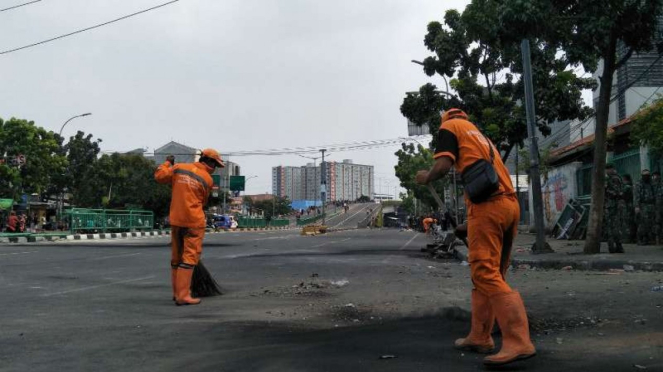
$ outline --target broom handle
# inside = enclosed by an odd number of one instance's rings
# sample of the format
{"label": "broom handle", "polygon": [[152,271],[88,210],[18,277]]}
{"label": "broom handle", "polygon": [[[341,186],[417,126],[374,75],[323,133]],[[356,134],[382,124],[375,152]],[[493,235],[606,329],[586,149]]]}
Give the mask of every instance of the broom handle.
{"label": "broom handle", "polygon": [[[446,206],[443,202],[431,183],[428,183],[427,186],[428,189],[436,201],[440,209],[443,213],[447,212]],[[455,218],[449,214],[449,216],[451,216],[451,223],[453,228],[457,228],[457,222],[456,224]],[[465,244],[468,248],[469,246],[468,242],[466,238],[462,238],[462,240]]]}

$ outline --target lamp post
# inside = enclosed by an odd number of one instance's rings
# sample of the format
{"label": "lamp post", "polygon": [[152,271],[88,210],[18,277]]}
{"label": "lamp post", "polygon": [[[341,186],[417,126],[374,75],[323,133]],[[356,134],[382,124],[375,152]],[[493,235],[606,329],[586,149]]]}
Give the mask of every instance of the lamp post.
{"label": "lamp post", "polygon": [[[59,132],[59,136],[61,137],[62,136],[62,132],[65,126],[71,121],[76,118],[88,116],[93,115],[90,113],[83,113],[85,114],[76,115],[72,117],[65,121],[61,128]],[[64,190],[62,190],[60,194],[59,211],[60,220],[62,220],[63,207],[64,201]]]}
{"label": "lamp post", "polygon": [[65,122],[62,126],[59,132],[60,137],[64,128],[69,122],[76,118],[88,116],[93,115],[90,113],[86,113],[78,115],[72,117]]}

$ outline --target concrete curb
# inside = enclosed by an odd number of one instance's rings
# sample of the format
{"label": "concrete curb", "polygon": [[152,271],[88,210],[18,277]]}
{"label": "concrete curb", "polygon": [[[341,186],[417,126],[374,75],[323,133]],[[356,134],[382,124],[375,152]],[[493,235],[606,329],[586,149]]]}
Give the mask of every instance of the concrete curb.
{"label": "concrete curb", "polygon": [[[612,269],[623,270],[625,265],[631,265],[634,271],[657,272],[663,271],[663,262],[650,262],[612,259],[608,260],[584,260],[562,259],[533,259],[513,258],[511,262],[511,266],[516,267],[522,265],[528,265],[532,268],[536,268],[552,270],[558,270],[566,267],[570,267],[574,270],[585,271],[608,271]],[[457,260],[468,262],[468,247],[460,246],[455,248]]]}

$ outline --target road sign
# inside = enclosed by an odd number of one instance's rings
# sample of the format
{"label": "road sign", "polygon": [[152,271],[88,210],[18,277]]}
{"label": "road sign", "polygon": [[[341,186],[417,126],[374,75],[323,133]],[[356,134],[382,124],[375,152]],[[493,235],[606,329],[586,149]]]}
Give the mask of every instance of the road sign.
{"label": "road sign", "polygon": [[244,191],[245,189],[245,177],[243,176],[231,176],[229,182],[229,189],[232,191]]}
{"label": "road sign", "polygon": [[221,175],[215,174],[213,174],[212,177],[213,181],[213,185],[218,186],[221,184]]}

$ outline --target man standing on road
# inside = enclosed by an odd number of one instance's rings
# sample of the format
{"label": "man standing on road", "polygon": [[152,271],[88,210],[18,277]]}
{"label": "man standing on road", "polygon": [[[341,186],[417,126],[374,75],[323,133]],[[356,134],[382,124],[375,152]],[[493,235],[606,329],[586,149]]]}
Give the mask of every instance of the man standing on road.
{"label": "man standing on road", "polygon": [[7,221],[7,232],[14,233],[18,231],[18,226],[19,220],[17,216],[15,211],[11,211]]}
{"label": "man standing on road", "polygon": [[417,172],[416,181],[421,184],[427,184],[446,175],[452,167],[465,176],[464,171],[491,162],[497,177],[497,184],[491,182],[491,187],[481,189],[491,191],[481,202],[471,202],[466,183],[466,202],[468,209],[469,262],[471,267],[471,276],[475,289],[471,292],[472,311],[471,330],[467,337],[456,340],[455,347],[462,350],[469,350],[488,354],[495,348],[491,333],[496,318],[502,333],[502,347],[499,352],[484,359],[485,365],[502,365],[535,356],[536,350],[530,339],[528,320],[524,304],[519,293],[513,290],[505,281],[506,271],[509,265],[512,244],[517,232],[520,210],[508,172],[494,146],[477,128],[461,109],[451,109],[443,113],[434,164],[431,169]]}
{"label": "man standing on road", "polygon": [[650,171],[646,169],[641,172],[642,177],[641,181],[636,184],[635,199],[635,211],[638,225],[637,230],[637,235],[638,245],[648,245],[655,242],[655,233],[654,229],[656,216],[655,204],[656,198],[655,188],[651,179]]}
{"label": "man standing on road", "polygon": [[625,174],[622,176],[623,186],[623,200],[625,205],[622,227],[623,231],[622,235],[627,243],[632,243],[636,242],[635,216],[634,212],[633,197],[633,183],[630,175]]}
{"label": "man standing on road", "polygon": [[155,180],[161,184],[172,184],[172,194],[169,219],[171,226],[171,275],[174,298],[177,305],[193,305],[201,303],[200,299],[191,297],[190,287],[194,267],[198,264],[202,251],[202,247],[206,224],[206,220],[203,208],[207,201],[213,184],[210,174],[218,167],[224,167],[224,164],[218,152],[212,149],[204,149],[197,163],[175,164],[175,159],[172,155],[155,171]]}
{"label": "man standing on road", "polygon": [[624,198],[622,181],[615,168],[611,162],[606,165],[605,203],[604,212],[604,221],[603,228],[608,244],[609,253],[624,253],[622,242],[622,229],[623,217],[626,212],[626,207],[623,198]]}
{"label": "man standing on road", "polygon": [[656,236],[655,244],[661,244],[663,240],[661,225],[663,222],[661,208],[663,208],[663,196],[662,192],[663,187],[661,184],[661,176],[660,172],[656,171],[652,173],[652,183],[654,187],[655,197],[655,219],[654,232]]}

